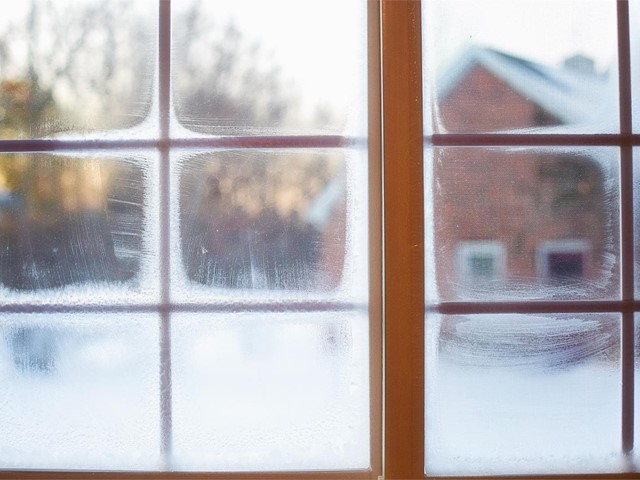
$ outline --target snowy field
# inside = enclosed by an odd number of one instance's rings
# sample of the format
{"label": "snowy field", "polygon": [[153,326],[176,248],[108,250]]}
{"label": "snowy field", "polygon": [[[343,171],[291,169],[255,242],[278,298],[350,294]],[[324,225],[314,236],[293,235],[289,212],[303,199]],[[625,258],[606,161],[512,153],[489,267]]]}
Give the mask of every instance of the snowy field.
{"label": "snowy field", "polygon": [[[368,322],[366,313],[331,312],[294,314],[187,314],[172,317],[173,453],[168,467],[178,470],[257,470],[352,469],[369,467],[369,429]],[[160,452],[159,377],[159,328],[154,315],[97,315],[89,319],[74,315],[35,315],[4,318],[0,333],[0,469],[40,469],[156,470],[164,467]],[[31,368],[17,365],[10,342],[19,327],[54,326],[55,361]]]}
{"label": "snowy field", "polygon": [[[617,472],[628,468],[621,453],[621,381],[616,322],[612,324],[613,340],[605,348],[601,342],[604,330],[593,327],[604,323],[570,316],[543,317],[518,315],[488,316],[458,317],[457,328],[449,326],[448,346],[444,340],[438,345],[438,321],[427,326],[431,341],[427,343],[426,448],[426,471],[433,475],[481,474],[486,475],[519,474]],[[494,319],[493,352],[488,342],[473,346],[464,343],[464,339],[477,338]],[[573,337],[580,358],[570,359],[565,353],[572,350],[572,344],[565,344],[554,350],[553,345]],[[549,327],[551,321],[558,330],[574,331],[573,336],[555,337]],[[513,355],[513,346],[518,346],[524,354],[520,357]],[[458,332],[459,337],[451,336],[452,331]],[[527,329],[530,336],[522,336]],[[586,345],[596,346],[591,351]]]}

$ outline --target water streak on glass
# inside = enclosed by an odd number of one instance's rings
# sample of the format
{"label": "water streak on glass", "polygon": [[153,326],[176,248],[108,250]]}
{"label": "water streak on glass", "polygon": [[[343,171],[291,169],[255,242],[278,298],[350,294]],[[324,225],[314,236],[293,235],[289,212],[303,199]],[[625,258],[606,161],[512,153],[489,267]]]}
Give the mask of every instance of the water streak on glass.
{"label": "water streak on glass", "polygon": [[156,360],[158,355],[158,325],[153,316],[128,314],[125,319],[120,315],[92,314],[39,314],[35,315],[4,315],[0,327],[0,398],[0,469],[44,469],[151,470],[159,468],[158,371]]}
{"label": "water streak on glass", "polygon": [[270,313],[174,315],[172,329],[174,404],[174,466],[181,470],[238,471],[329,470],[364,469],[369,467],[369,428],[368,315],[346,312],[270,314]]}
{"label": "water streak on glass", "polygon": [[618,152],[615,148],[559,149],[438,148],[428,151],[427,180],[427,230],[432,241],[427,251],[427,268],[430,280],[427,290],[428,301],[444,301],[548,298],[561,300],[580,299],[615,299],[619,294],[619,217]]}
{"label": "water streak on glass", "polygon": [[[277,0],[266,2],[255,0],[238,0],[231,2],[204,2],[192,1],[176,2],[173,15],[174,46],[173,69],[173,95],[178,122],[191,131],[227,135],[250,134],[342,134],[363,135],[366,131],[366,1],[322,0]],[[180,135],[189,134],[178,129]]]}
{"label": "water streak on glass", "polygon": [[[150,111],[155,55],[157,6],[147,0],[121,1],[89,0],[44,2],[36,0],[4,4],[0,28],[0,138],[34,138],[72,131],[76,133],[112,129],[124,129],[141,123]],[[131,136],[133,131],[118,134]]]}
{"label": "water streak on glass", "polygon": [[490,475],[616,472],[625,468],[620,442],[620,318],[615,314],[547,315],[510,315],[429,316],[426,322],[427,337],[426,350],[426,472],[433,475]]}
{"label": "water streak on glass", "polygon": [[506,131],[558,133],[615,133],[618,128],[616,38],[616,4],[605,0],[568,0],[563,2],[544,0],[503,1],[435,0],[424,4],[425,112],[425,130],[429,133],[472,133]]}

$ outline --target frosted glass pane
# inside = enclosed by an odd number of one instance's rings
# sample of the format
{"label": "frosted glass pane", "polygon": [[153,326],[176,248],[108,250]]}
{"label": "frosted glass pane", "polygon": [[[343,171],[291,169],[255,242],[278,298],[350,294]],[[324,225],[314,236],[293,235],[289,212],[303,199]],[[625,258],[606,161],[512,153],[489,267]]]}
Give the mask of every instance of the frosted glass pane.
{"label": "frosted glass pane", "polygon": [[633,120],[633,131],[636,133],[640,132],[640,27],[640,2],[629,2],[630,16],[631,57],[632,89],[633,100],[632,98]]}
{"label": "frosted glass pane", "polygon": [[137,469],[159,469],[159,410],[158,323],[153,315],[66,314],[16,315],[4,314],[0,323],[0,428],[0,469],[96,469],[100,470]]}
{"label": "frosted glass pane", "polygon": [[[640,410],[640,319],[637,313],[635,315],[635,351],[634,374],[634,442],[638,442],[640,438],[640,418],[639,414]],[[640,459],[640,450],[636,447],[634,450],[634,457],[637,466]]]}
{"label": "frosted glass pane", "polygon": [[[633,215],[634,229],[634,260],[635,266],[634,270],[635,282],[635,297],[640,299],[640,228],[640,211],[637,203],[634,203]],[[640,159],[640,148],[633,148],[633,193],[635,198],[639,198],[640,192],[640,172],[638,160]]]}
{"label": "frosted glass pane", "polygon": [[45,136],[71,130],[83,132],[128,127],[140,124],[150,110],[154,70],[157,29],[157,4],[146,0],[119,2],[105,0],[36,1],[12,2],[4,4],[0,27],[0,138],[28,138]]}
{"label": "frosted glass pane", "polygon": [[346,196],[344,162],[341,154],[283,153],[257,155],[237,153],[205,154],[185,160],[181,178],[181,235],[184,268],[190,280],[213,287],[267,289],[332,289],[340,282],[344,260]]}
{"label": "frosted glass pane", "polygon": [[156,211],[148,204],[148,160],[140,156],[117,158],[94,156],[67,157],[49,154],[1,154],[0,159],[0,290],[6,302],[26,301],[45,303],[60,301],[93,302],[109,299],[118,301],[133,300],[132,293],[148,293],[153,287],[153,282],[148,282],[150,266],[150,253],[155,247],[147,218]]}
{"label": "frosted glass pane", "polygon": [[252,471],[277,470],[364,469],[369,467],[369,387],[368,316],[365,312],[265,313],[238,314],[196,314],[174,315],[172,329],[173,433],[173,465],[178,470]]}
{"label": "frosted glass pane", "polygon": [[193,131],[226,135],[247,134],[365,134],[367,126],[366,99],[366,60],[367,56],[366,17],[367,2],[359,0],[269,0],[235,0],[231,2],[200,2],[188,0],[174,3],[173,26],[173,88],[177,118],[182,125]]}
{"label": "frosted glass pane", "polygon": [[440,148],[426,151],[427,292],[428,301],[518,299],[532,298],[575,299],[616,298],[619,294],[619,217],[618,150],[613,148],[567,149],[543,149]]}
{"label": "frosted glass pane", "polygon": [[606,0],[520,0],[516,2],[501,0],[476,1],[472,0],[434,0],[423,3],[425,91],[425,128],[427,132],[467,133],[518,130],[525,132],[618,132],[618,113],[616,3]]}
{"label": "frosted glass pane", "polygon": [[620,443],[620,393],[621,385],[619,353],[619,317],[613,314],[549,315],[505,315],[428,316],[426,320],[426,472],[433,475],[486,475],[615,472],[625,468]]}
{"label": "frosted glass pane", "polygon": [[229,300],[249,297],[267,300],[326,298],[364,301],[368,295],[366,282],[359,281],[367,276],[367,203],[365,151],[325,150],[248,150],[185,154],[176,157],[174,194],[178,201],[175,214],[179,219],[179,231],[172,283],[178,297],[193,301]]}

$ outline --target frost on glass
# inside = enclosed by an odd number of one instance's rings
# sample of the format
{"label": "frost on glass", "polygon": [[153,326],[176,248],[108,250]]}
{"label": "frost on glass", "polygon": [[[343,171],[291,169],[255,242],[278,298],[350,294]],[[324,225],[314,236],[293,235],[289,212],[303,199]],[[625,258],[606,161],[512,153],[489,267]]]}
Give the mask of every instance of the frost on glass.
{"label": "frost on glass", "polygon": [[48,2],[37,0],[4,3],[0,20],[0,138],[29,138],[45,136],[73,130],[81,132],[130,127],[141,122],[150,108],[153,81],[157,24],[157,4],[144,0],[125,1],[99,0],[59,0]]}
{"label": "frost on glass", "polygon": [[525,0],[514,2],[495,0],[479,2],[471,0],[435,0],[423,3],[426,130],[430,133],[467,133],[509,131],[559,133],[617,132],[618,128],[616,3],[605,0]]}
{"label": "frost on glass", "polygon": [[173,315],[172,327],[173,437],[173,466],[177,470],[243,471],[330,470],[369,469],[369,388],[368,317],[366,313],[325,311],[321,313],[246,313]]}
{"label": "frost on glass", "polygon": [[[640,412],[640,317],[636,312],[635,317],[634,327],[635,335],[635,350],[634,373],[634,441],[637,445],[638,440],[640,437],[640,417],[637,412]],[[634,449],[634,458],[636,466],[640,465],[640,450],[636,446]]]}
{"label": "frost on glass", "polygon": [[[640,299],[640,214],[639,205],[636,200],[633,207],[634,239],[634,260],[635,266],[634,270],[635,282],[635,297]],[[640,148],[633,148],[633,189],[634,199],[640,198],[640,165],[638,161],[640,158]]]}
{"label": "frost on glass", "polygon": [[620,442],[621,395],[619,317],[612,314],[569,314],[535,315],[504,314],[500,315],[426,315],[426,405],[425,470],[430,475],[490,475],[609,472],[622,470],[625,465]]}
{"label": "frost on glass", "polygon": [[149,285],[139,285],[149,246],[145,207],[146,195],[144,161],[135,157],[125,158],[93,156],[72,157],[47,154],[1,154],[0,159],[0,288],[4,303],[24,298],[41,301],[54,301],[60,292],[68,292],[73,298],[94,301],[99,298],[101,291],[126,287],[128,293]]}
{"label": "frost on glass", "polygon": [[[353,168],[347,169],[344,150],[267,151],[242,150],[189,155],[181,158],[177,175],[179,179],[179,233],[181,269],[188,283],[231,291],[334,292],[345,283],[349,284],[362,273],[362,266],[354,272],[352,249],[357,249],[364,257],[366,250],[366,226],[360,217],[355,222],[348,213],[366,211],[366,192],[348,191],[348,184],[358,183]],[[352,159],[361,162],[358,155]]]}
{"label": "frost on glass", "polygon": [[631,57],[632,91],[633,127],[633,131],[636,133],[640,132],[640,27],[640,2],[629,2],[630,16]]}
{"label": "frost on glass", "polygon": [[610,148],[560,149],[437,148],[426,152],[426,219],[428,246],[426,258],[429,275],[427,301],[519,299],[529,298],[574,299],[616,298],[619,294],[619,216],[618,151]]}
{"label": "frost on glass", "polygon": [[366,132],[366,60],[367,56],[366,19],[367,2],[356,0],[274,0],[267,2],[260,0],[236,0],[232,2],[202,2],[186,0],[173,5],[173,95],[177,120],[190,131],[223,135],[252,134],[348,134],[361,135]]}
{"label": "frost on glass", "polygon": [[77,314],[4,314],[0,323],[0,463],[0,469],[60,469],[153,470],[159,468],[159,410],[158,325],[152,315]]}

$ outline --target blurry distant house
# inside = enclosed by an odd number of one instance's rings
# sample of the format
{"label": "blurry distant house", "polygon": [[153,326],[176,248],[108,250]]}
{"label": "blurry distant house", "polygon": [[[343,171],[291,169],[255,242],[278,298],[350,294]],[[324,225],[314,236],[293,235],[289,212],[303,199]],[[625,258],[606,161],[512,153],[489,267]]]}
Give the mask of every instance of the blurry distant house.
{"label": "blurry distant house", "polygon": [[[617,244],[615,223],[617,208],[607,183],[607,159],[586,150],[470,148],[436,148],[433,154],[434,247],[437,289],[441,299],[472,298],[477,295],[508,294],[529,289],[535,295],[552,296],[565,286],[587,294],[609,295],[615,287],[615,264],[611,250]],[[594,124],[604,112],[600,108],[609,91],[607,77],[595,71],[593,61],[578,55],[567,60],[562,67],[554,68],[488,48],[470,47],[438,81],[437,102],[434,117],[434,130],[455,133],[480,133],[549,127],[561,132],[567,125]]]}

